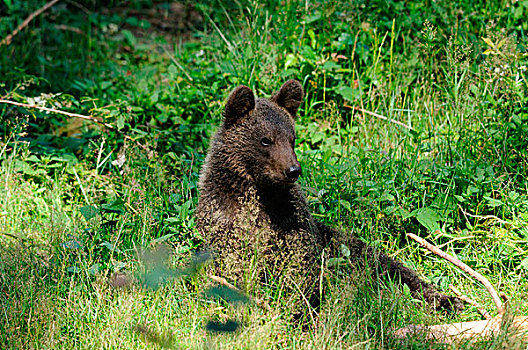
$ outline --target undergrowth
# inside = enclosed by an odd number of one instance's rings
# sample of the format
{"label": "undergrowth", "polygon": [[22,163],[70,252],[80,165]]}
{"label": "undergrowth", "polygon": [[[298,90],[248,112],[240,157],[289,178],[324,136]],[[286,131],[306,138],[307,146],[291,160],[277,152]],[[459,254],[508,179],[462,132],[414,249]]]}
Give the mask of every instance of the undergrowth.
{"label": "undergrowth", "polygon": [[[434,313],[393,280],[372,286],[361,272],[324,271],[329,287],[318,317],[301,324],[291,321],[286,301],[272,291],[266,294],[272,309],[267,311],[246,298],[216,288],[201,270],[201,240],[194,226],[198,174],[211,137],[220,121],[223,102],[231,90],[241,83],[253,88],[259,96],[268,96],[287,79],[296,78],[302,83],[307,94],[297,121],[297,153],[304,172],[300,180],[316,218],[355,235],[408,265],[447,294],[451,283],[492,312],[494,305],[482,286],[445,261],[426,253],[405,237],[408,231],[422,236],[479,271],[509,298],[508,311],[514,315],[527,315],[528,229],[528,140],[527,25],[528,1],[479,3],[366,1],[282,2],[225,1],[171,3],[162,1],[60,2],[33,20],[6,45],[0,45],[0,99],[92,116],[112,126],[41,110],[0,103],[2,141],[0,145],[0,347],[7,348],[432,348],[448,346],[414,338],[395,340],[393,330],[411,324],[431,324],[481,319],[477,309],[469,305],[458,315]],[[0,38],[4,38],[45,1],[1,1]],[[505,331],[497,337],[454,346],[458,348],[520,348],[527,345]]]}

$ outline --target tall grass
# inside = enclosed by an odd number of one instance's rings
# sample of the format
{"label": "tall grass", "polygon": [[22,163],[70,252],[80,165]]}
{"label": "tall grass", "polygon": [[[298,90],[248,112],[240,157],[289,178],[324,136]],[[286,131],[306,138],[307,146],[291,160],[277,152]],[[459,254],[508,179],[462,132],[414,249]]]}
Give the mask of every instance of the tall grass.
{"label": "tall grass", "polygon": [[[468,305],[459,316],[432,312],[395,281],[370,284],[363,272],[346,269],[323,271],[330,285],[317,319],[300,324],[292,321],[286,302],[276,290],[264,291],[270,312],[252,303],[235,304],[211,296],[211,283],[201,269],[183,278],[176,278],[202,246],[194,225],[198,172],[228,92],[241,83],[252,87],[259,96],[268,96],[288,78],[300,79],[307,93],[297,124],[297,150],[304,172],[300,180],[316,218],[356,235],[413,268],[447,294],[451,283],[492,311],[494,306],[483,287],[444,261],[425,253],[406,239],[405,232],[418,233],[470,265],[489,278],[509,299],[509,313],[526,315],[528,254],[527,107],[526,4],[422,2],[276,2],[203,2],[187,8],[202,16],[199,27],[189,29],[186,42],[144,27],[152,17],[139,18],[121,10],[100,11],[95,3],[84,9],[71,3],[58,6],[17,36],[13,45],[0,47],[0,97],[99,116],[116,127],[115,131],[36,111],[0,106],[3,140],[0,149],[0,345],[9,348],[446,348],[418,337],[400,341],[393,339],[392,330],[410,324],[479,320],[478,310]],[[527,345],[507,332],[474,344],[457,344],[458,348],[521,348]],[[7,15],[1,26],[6,33],[29,13],[21,2],[5,2],[0,7]],[[147,10],[163,4],[133,1],[132,7]],[[141,256],[140,251],[153,252],[154,268]],[[159,287],[147,284],[150,277],[166,279]],[[162,243],[171,247],[165,255],[155,249]],[[82,32],[66,30],[57,24],[75,26]]]}

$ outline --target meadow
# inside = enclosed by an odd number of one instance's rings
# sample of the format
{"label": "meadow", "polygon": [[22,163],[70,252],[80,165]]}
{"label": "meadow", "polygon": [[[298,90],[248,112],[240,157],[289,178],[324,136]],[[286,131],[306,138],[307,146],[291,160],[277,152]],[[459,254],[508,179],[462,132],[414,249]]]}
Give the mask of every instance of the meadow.
{"label": "meadow", "polygon": [[[272,290],[265,290],[267,309],[252,302],[252,296],[225,290],[206,275],[201,239],[195,227],[194,214],[198,198],[197,181],[211,137],[221,121],[222,108],[229,92],[242,83],[252,88],[259,97],[268,97],[288,79],[299,79],[306,93],[297,121],[297,155],[304,171],[300,181],[315,218],[358,237],[412,268],[446,294],[453,295],[450,284],[495,316],[495,305],[483,285],[448,262],[419,247],[406,233],[415,233],[483,274],[502,293],[508,315],[528,315],[528,1],[367,1],[221,0],[176,2],[156,0],[105,1],[57,1],[9,37],[26,18],[47,3],[42,0],[2,0],[0,10],[0,349],[433,349],[526,349],[527,339],[511,336],[506,325],[499,335],[450,344],[432,341],[418,335],[401,340],[393,336],[396,329],[413,324],[430,325],[483,319],[477,307],[467,304],[459,314],[434,310],[411,295],[407,287],[388,279],[372,284],[364,272],[333,269],[323,272],[328,285],[323,306],[303,323],[292,320],[286,300]],[[327,262],[335,266],[347,263],[346,257]]]}

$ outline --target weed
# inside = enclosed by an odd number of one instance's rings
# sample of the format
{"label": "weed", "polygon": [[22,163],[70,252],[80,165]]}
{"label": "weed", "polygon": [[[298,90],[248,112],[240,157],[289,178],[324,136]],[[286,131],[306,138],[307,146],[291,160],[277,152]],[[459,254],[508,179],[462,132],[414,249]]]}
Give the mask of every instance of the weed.
{"label": "weed", "polygon": [[[297,151],[303,170],[302,184],[316,218],[354,234],[405,262],[446,292],[451,283],[492,311],[493,305],[480,286],[437,257],[427,255],[404,237],[406,232],[418,233],[483,273],[509,297],[513,314],[527,314],[528,228],[528,148],[526,0],[512,3],[356,1],[297,2],[257,1],[180,3],[181,7],[157,1],[108,2],[61,2],[41,15],[15,37],[11,45],[0,46],[0,94],[1,98],[93,116],[113,125],[114,129],[42,111],[0,104],[0,163],[0,348],[152,348],[286,348],[429,348],[444,347],[413,338],[401,343],[392,338],[392,329],[415,323],[435,323],[479,319],[478,311],[470,306],[459,316],[432,314],[393,281],[374,287],[355,271],[325,272],[331,286],[314,328],[289,322],[288,303],[278,292],[260,291],[275,308],[269,313],[250,302],[239,306],[206,295],[215,288],[200,271],[185,278],[170,278],[150,290],[133,281],[143,263],[136,251],[167,243],[172,253],[151,271],[178,272],[202,243],[194,227],[198,174],[210,137],[219,121],[224,98],[236,85],[245,84],[260,93],[278,88],[285,79],[298,78],[307,92],[297,125]],[[8,34],[45,0],[0,2],[0,33]],[[504,333],[495,338],[458,346],[462,348],[520,348],[524,345]],[[170,18],[185,18],[180,26]]]}

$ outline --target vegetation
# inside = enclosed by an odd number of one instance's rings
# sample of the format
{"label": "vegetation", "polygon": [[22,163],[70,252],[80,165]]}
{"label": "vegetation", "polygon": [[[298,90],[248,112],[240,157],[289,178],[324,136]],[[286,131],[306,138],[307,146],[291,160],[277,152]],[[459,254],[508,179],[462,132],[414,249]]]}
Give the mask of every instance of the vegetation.
{"label": "vegetation", "polygon": [[[433,324],[481,319],[477,309],[469,305],[458,315],[434,313],[395,282],[372,286],[362,275],[324,271],[331,285],[317,319],[300,324],[292,320],[282,296],[269,292],[270,312],[212,283],[201,268],[200,239],[194,227],[198,175],[210,138],[220,121],[223,102],[232,88],[245,83],[264,97],[291,77],[301,81],[307,93],[297,125],[298,156],[304,171],[300,180],[317,218],[356,235],[407,264],[448,294],[450,283],[491,311],[494,304],[480,285],[448,263],[423,251],[404,234],[417,233],[476,269],[509,297],[508,313],[528,316],[528,71],[528,1],[481,2],[419,1],[223,1],[181,2],[140,0],[92,2],[60,1],[35,18],[8,42],[0,44],[0,99],[91,116],[109,125],[37,109],[0,103],[2,141],[0,145],[0,348],[351,348],[447,348],[417,337],[401,341],[393,338],[393,330],[411,324]],[[8,36],[28,15],[47,3],[42,0],[0,2],[0,40]],[[504,335],[470,344],[457,344],[457,348],[526,348],[526,342]]]}

